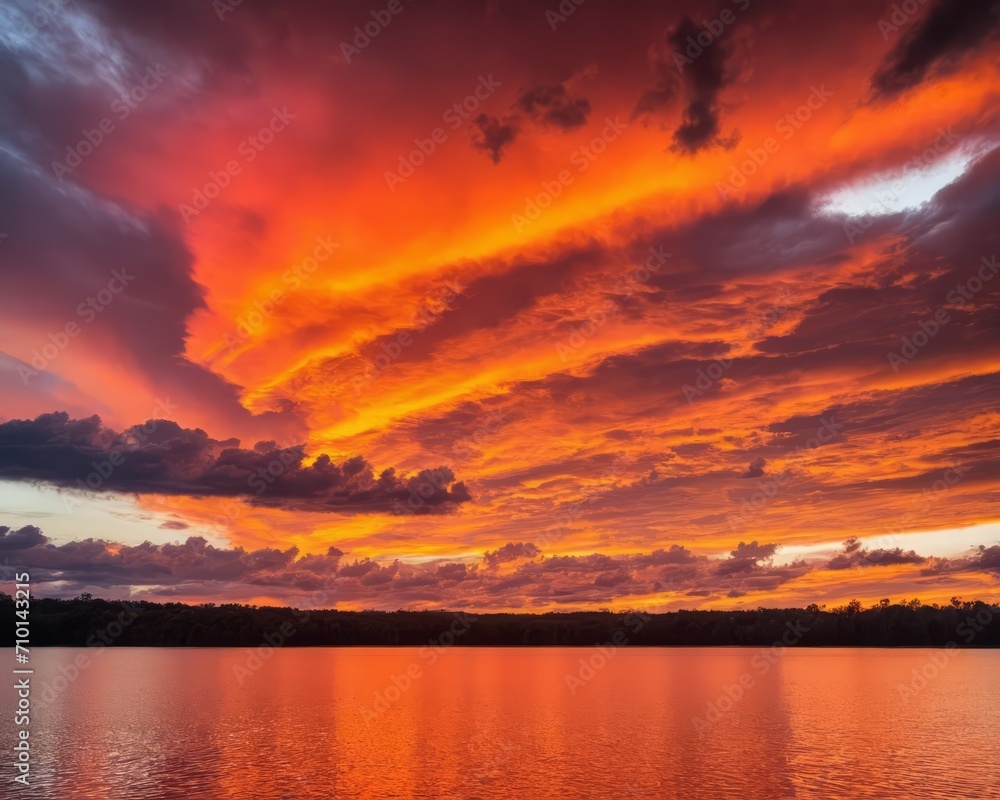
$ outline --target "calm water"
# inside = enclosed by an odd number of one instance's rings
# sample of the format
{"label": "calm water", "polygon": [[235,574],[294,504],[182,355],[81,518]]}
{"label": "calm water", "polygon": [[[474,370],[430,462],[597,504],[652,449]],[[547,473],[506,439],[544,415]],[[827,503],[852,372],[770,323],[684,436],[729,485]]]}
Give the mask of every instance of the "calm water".
{"label": "calm water", "polygon": [[[916,650],[791,650],[771,663],[756,649],[629,649],[617,651],[602,669],[581,672],[580,658],[601,661],[591,649],[450,649],[430,663],[430,653],[414,649],[287,649],[278,652],[240,683],[233,666],[247,667],[247,651],[234,649],[34,650],[31,791],[11,793],[10,736],[14,697],[7,679],[0,690],[4,755],[0,762],[1,796],[83,800],[91,798],[237,798],[241,800],[301,798],[574,798],[740,798],[892,798],[999,798],[1000,652]],[[89,654],[89,665],[45,707],[45,686],[80,654]],[[931,677],[922,688],[914,688],[914,669]],[[568,688],[567,673],[583,682]]]}

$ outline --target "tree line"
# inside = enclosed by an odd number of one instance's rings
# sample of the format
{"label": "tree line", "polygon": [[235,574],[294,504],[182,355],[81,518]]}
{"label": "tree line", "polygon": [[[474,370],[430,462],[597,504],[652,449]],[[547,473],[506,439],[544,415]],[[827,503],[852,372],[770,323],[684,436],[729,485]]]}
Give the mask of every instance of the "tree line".
{"label": "tree line", "polygon": [[[86,594],[74,599],[32,598],[30,614],[31,646],[92,646],[98,643],[119,646],[215,646],[254,647],[279,634],[284,644],[294,646],[420,646],[439,640],[461,618],[466,629],[456,643],[463,646],[590,646],[612,641],[628,646],[770,646],[788,639],[788,631],[795,631],[796,646],[908,647],[917,646],[1000,647],[1000,605],[954,599],[947,606],[925,605],[918,600],[893,604],[886,599],[866,609],[857,600],[833,609],[812,605],[802,608],[758,608],[754,610],[683,610],[652,614],[637,610],[540,613],[457,613],[446,611],[385,611],[303,610],[229,603],[196,605],[95,599]],[[0,592],[0,618],[13,621],[15,608],[12,596]],[[0,646],[14,646],[14,625],[1,626]]]}

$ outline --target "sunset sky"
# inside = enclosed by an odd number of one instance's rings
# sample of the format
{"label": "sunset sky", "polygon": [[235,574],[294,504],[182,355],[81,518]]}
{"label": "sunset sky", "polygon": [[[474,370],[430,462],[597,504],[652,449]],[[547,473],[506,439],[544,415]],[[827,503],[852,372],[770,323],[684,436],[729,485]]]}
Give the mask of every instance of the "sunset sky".
{"label": "sunset sky", "polygon": [[1000,20],[995,3],[948,0],[890,2],[515,2],[190,0],[162,3],[12,0],[0,8],[0,556],[9,567],[29,567],[40,594],[310,605],[319,589],[339,608],[524,610],[717,608],[997,597],[1000,589],[1000,246]]}

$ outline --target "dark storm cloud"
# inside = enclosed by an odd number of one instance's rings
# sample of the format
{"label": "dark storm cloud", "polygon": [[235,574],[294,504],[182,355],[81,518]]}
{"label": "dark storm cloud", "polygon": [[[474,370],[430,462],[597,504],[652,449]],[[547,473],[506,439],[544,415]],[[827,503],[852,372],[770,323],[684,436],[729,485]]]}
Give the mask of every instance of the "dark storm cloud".
{"label": "dark storm cloud", "polygon": [[30,359],[13,379],[24,389],[44,388],[46,372],[58,374],[73,348],[111,339],[130,356],[133,363],[161,393],[176,398],[181,406],[203,405],[240,426],[260,431],[293,423],[287,414],[268,413],[255,418],[240,404],[238,388],[208,370],[183,358],[186,318],[204,305],[200,287],[192,280],[192,255],[168,222],[152,217],[133,217],[129,212],[85,191],[67,191],[0,152],[0,177],[5,189],[0,195],[0,215],[13,233],[0,250],[0,271],[6,291],[0,294],[0,313],[13,320],[29,313],[33,320],[45,319],[57,333],[73,322],[80,333],[49,361],[50,342],[42,336],[34,349],[47,354]]}
{"label": "dark storm cloud", "polygon": [[453,582],[460,582],[470,578],[473,572],[468,565],[461,563],[445,563],[437,566],[434,573],[435,577],[440,581],[444,583]]}
{"label": "dark storm cloud", "polygon": [[985,546],[980,545],[974,548],[972,556],[951,559],[934,557],[927,560],[929,565],[921,572],[926,575],[934,575],[959,572],[974,571],[986,571],[1000,578],[1000,545]]}
{"label": "dark storm cloud", "polygon": [[483,560],[487,567],[494,569],[498,568],[501,564],[509,563],[523,558],[530,559],[540,555],[541,551],[534,543],[509,543],[494,551],[487,551],[484,555]]}
{"label": "dark storm cloud", "polygon": [[[170,596],[190,592],[209,596],[242,590],[256,593],[265,586],[286,596],[323,586],[331,587],[332,600],[364,598],[376,607],[398,607],[421,601],[470,606],[518,605],[540,599],[563,603],[668,590],[676,587],[718,595],[730,586],[731,578],[719,576],[719,569],[735,559],[720,561],[694,555],[679,545],[647,555],[615,556],[602,555],[542,557],[534,544],[510,543],[485,555],[480,563],[434,562],[425,564],[379,563],[367,558],[347,562],[342,551],[332,546],[325,555],[300,556],[297,548],[253,550],[216,547],[200,537],[189,537],[185,543],[124,545],[89,538],[56,546],[31,525],[12,533],[0,527],[0,548],[11,552],[39,584],[59,583],[55,593],[73,594],[85,587],[109,590],[139,583],[157,585],[156,596]],[[758,566],[755,571],[775,586],[802,572]],[[742,562],[759,554],[746,555],[741,544],[738,571],[748,571]],[[497,570],[522,560],[511,572]]]}
{"label": "dark storm cloud", "polygon": [[673,544],[667,549],[659,549],[655,550],[647,556],[641,556],[636,559],[638,563],[655,566],[689,564],[697,561],[698,557],[693,554],[691,550],[681,545]]}
{"label": "dark storm cloud", "polygon": [[755,540],[748,544],[741,541],[731,553],[730,558],[720,563],[718,570],[720,574],[726,574],[753,571],[761,568],[760,562],[771,562],[779,546],[775,544],[760,544]]}
{"label": "dark storm cloud", "polygon": [[[881,218],[884,236],[892,237],[900,243],[900,250],[887,254],[874,270],[875,279],[867,285],[844,285],[829,289],[803,308],[805,314],[793,331],[758,342],[757,349],[770,354],[828,350],[833,346],[849,346],[856,359],[890,366],[886,354],[900,351],[903,336],[912,336],[922,324],[939,326],[931,341],[914,360],[919,361],[988,351],[995,345],[989,333],[995,326],[994,304],[1000,291],[1000,283],[991,267],[999,244],[996,229],[996,176],[1000,168],[1000,152],[996,148],[973,163],[966,174],[937,193],[932,201],[916,211]],[[835,240],[814,254],[836,264],[840,257]],[[826,242],[828,220],[809,225],[814,242]],[[980,288],[973,296],[966,289],[970,280]],[[946,323],[940,326],[933,317],[940,313],[946,314]],[[913,369],[908,362],[895,365],[903,370]],[[787,221],[794,226],[794,214]]]}
{"label": "dark storm cloud", "polygon": [[694,153],[712,144],[730,144],[719,140],[720,122],[719,94],[730,79],[726,69],[726,60],[729,55],[726,41],[727,29],[706,47],[693,51],[690,43],[705,35],[705,30],[686,15],[654,50],[652,58],[654,77],[652,86],[641,96],[634,109],[634,116],[652,113],[669,104],[679,95],[683,95],[686,101],[681,123],[674,131],[672,149],[682,152]]}
{"label": "dark storm cloud", "polygon": [[583,126],[591,109],[588,99],[571,96],[563,83],[550,86],[541,86],[521,92],[514,105],[536,123],[551,125],[567,131]]}
{"label": "dark storm cloud", "polygon": [[746,471],[742,473],[740,477],[745,479],[763,477],[766,463],[765,459],[761,457],[757,457],[751,462]]}
{"label": "dark storm cloud", "polygon": [[0,552],[21,550],[43,544],[48,540],[37,527],[29,525],[15,531],[7,526],[0,526]]}
{"label": "dark storm cloud", "polygon": [[970,566],[975,569],[982,569],[990,571],[1000,576],[1000,545],[995,545],[988,547],[981,544],[976,550],[976,555],[970,560]]}
{"label": "dark storm cloud", "polygon": [[190,537],[183,543],[123,545],[90,538],[56,545],[31,525],[15,531],[0,526],[0,549],[30,573],[45,595],[72,596],[84,590],[98,590],[111,596],[138,583],[152,587],[143,597],[255,597],[263,591],[300,604],[309,590],[327,589],[330,604],[362,600],[371,608],[398,608],[430,603],[436,606],[477,608],[533,606],[543,601],[561,605],[580,602],[609,602],[615,599],[668,591],[695,598],[741,597],[754,592],[769,592],[818,568],[843,569],[878,553],[881,559],[870,563],[924,564],[924,576],[971,571],[1000,572],[1000,546],[978,548],[969,557],[924,559],[911,552],[892,550],[865,551],[855,539],[848,542],[839,557],[850,563],[795,562],[785,565],[772,564],[778,545],[740,542],[726,559],[696,555],[679,544],[649,554],[560,556],[544,557],[533,544],[509,543],[473,562],[439,561],[416,564],[397,561],[381,564],[369,558],[346,560],[344,551],[332,546],[323,554],[301,555],[297,548],[249,550],[214,546],[201,537]]}
{"label": "dark storm cloud", "polygon": [[688,279],[696,278],[700,287],[714,290],[736,277],[747,275],[774,275],[806,263],[814,263],[833,268],[851,258],[841,220],[815,214],[815,199],[810,191],[800,186],[776,191],[757,202],[748,205],[732,204],[724,206],[717,212],[701,215],[679,230],[675,225],[647,233],[653,239],[668,242],[673,255],[671,268],[667,273],[653,276],[648,284],[667,291],[677,280],[677,271],[684,270]]}
{"label": "dark storm cloud", "polygon": [[271,547],[249,552],[240,547],[224,548],[214,546],[201,537],[190,537],[183,543],[124,545],[93,539],[86,539],[55,546],[43,535],[40,541],[19,549],[16,555],[17,563],[31,569],[39,582],[46,583],[57,581],[82,585],[111,587],[150,582],[176,585],[201,581],[262,586],[283,584],[301,589],[314,588],[322,583],[321,576],[336,572],[343,553],[332,546],[325,555],[310,555],[299,557],[295,546],[282,551]]}
{"label": "dark storm cloud", "polygon": [[271,442],[260,442],[252,449],[240,449],[238,440],[217,441],[199,429],[186,429],[169,420],[152,420],[119,433],[104,427],[98,417],[72,421],[66,413],[52,413],[30,420],[13,420],[0,425],[0,479],[41,482],[72,489],[198,496],[237,496],[256,503],[288,509],[349,513],[391,512],[424,514],[447,512],[470,499],[464,484],[446,467],[398,477],[392,468],[375,475],[371,466],[359,456],[337,465],[324,453],[307,466],[304,446],[282,448]]}
{"label": "dark storm cloud", "polygon": [[[937,194],[935,201],[910,214],[895,216],[888,234],[896,238],[899,246],[875,268],[876,278],[868,286],[839,286],[810,297],[809,289],[780,301],[779,317],[799,320],[779,335],[762,336],[751,353],[733,360],[724,377],[739,384],[760,380],[780,380],[799,371],[877,369],[893,374],[886,354],[901,347],[902,337],[921,330],[919,325],[947,304],[949,320],[905,369],[919,369],[920,361],[990,352],[995,346],[995,306],[1000,280],[983,281],[979,292],[968,301],[952,292],[978,274],[983,258],[999,251],[995,223],[997,204],[995,176],[1000,168],[1000,152],[994,151],[975,162],[964,176]],[[668,305],[676,301],[691,310],[690,298],[711,297],[716,285],[750,276],[770,276],[808,261],[835,270],[850,259],[851,248],[838,219],[814,214],[812,198],[798,190],[784,191],[751,208],[727,209],[684,228],[662,232],[674,254],[669,275],[654,275],[647,284],[657,292],[643,295],[643,302]],[[726,344],[704,344],[701,364],[656,345],[631,354],[612,356],[595,366],[588,377],[551,376],[545,381],[559,397],[566,391],[612,393],[606,386],[620,387],[615,395],[633,397],[663,391],[674,394],[716,358],[726,355]],[[938,391],[937,403],[910,410],[913,416],[933,414],[956,388]],[[821,418],[803,421],[795,435],[806,441],[817,432]],[[907,389],[883,405],[889,413],[918,389]]]}
{"label": "dark storm cloud", "polygon": [[473,135],[473,146],[489,155],[495,165],[499,163],[506,149],[515,139],[519,131],[519,126],[516,117],[506,117],[502,118],[481,114],[472,121],[476,130]]}
{"label": "dark storm cloud", "polygon": [[859,540],[855,536],[844,543],[844,550],[828,562],[825,568],[833,570],[841,570],[855,567],[886,566],[902,564],[923,564],[928,560],[912,550],[904,551],[900,548],[886,549],[882,548],[871,550],[864,548]]}
{"label": "dark storm cloud", "polygon": [[[1000,22],[1000,5],[994,0],[939,0],[914,27],[902,34],[902,38],[887,56],[872,77],[871,84],[876,97],[891,98],[919,84],[933,71],[946,71],[965,55],[979,47],[983,42],[994,34]],[[905,19],[894,20],[891,14],[883,17],[879,24],[884,34],[895,33],[909,22]]]}
{"label": "dark storm cloud", "polygon": [[[92,160],[70,161],[67,143],[77,144],[83,129],[94,129],[103,118],[119,120],[114,108],[125,88],[140,84],[151,61],[167,75],[142,106],[147,119],[163,113],[172,92],[196,74],[187,55],[167,52],[152,40],[116,39],[97,23],[89,27],[69,11],[39,30],[30,47],[0,57],[0,214],[7,236],[0,251],[0,273],[6,290],[0,294],[0,313],[10,320],[36,326],[41,321],[57,332],[71,322],[87,333],[71,343],[76,348],[113,342],[152,385],[180,400],[185,407],[207,407],[217,422],[245,431],[302,430],[291,411],[252,415],[240,404],[238,387],[185,358],[186,319],[204,307],[204,290],[193,278],[194,259],[171,213],[143,209],[101,193],[86,180],[92,167],[110,152],[109,146],[91,147]],[[27,358],[25,372],[3,374],[4,389],[38,399],[47,394],[45,382],[57,381],[64,358]],[[126,148],[137,127],[131,120],[105,136],[119,149]],[[106,53],[106,70],[93,70],[94,52]],[[60,50],[60,61],[45,58],[46,47]],[[25,353],[33,353],[34,342],[21,342]],[[34,350],[50,345],[43,335]]]}

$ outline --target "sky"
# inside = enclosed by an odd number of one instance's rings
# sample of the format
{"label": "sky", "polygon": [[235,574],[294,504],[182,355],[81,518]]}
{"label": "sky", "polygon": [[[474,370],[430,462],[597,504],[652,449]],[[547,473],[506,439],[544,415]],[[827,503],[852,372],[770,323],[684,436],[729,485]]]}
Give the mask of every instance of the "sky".
{"label": "sky", "polygon": [[907,599],[996,598],[1000,587],[1000,368],[996,223],[1000,209],[1000,18],[996,3],[922,0],[904,3],[512,1],[270,2],[183,0],[167,4],[11,0],[0,9],[0,552],[4,570],[28,568],[40,594],[352,608],[515,610],[742,608]]}

